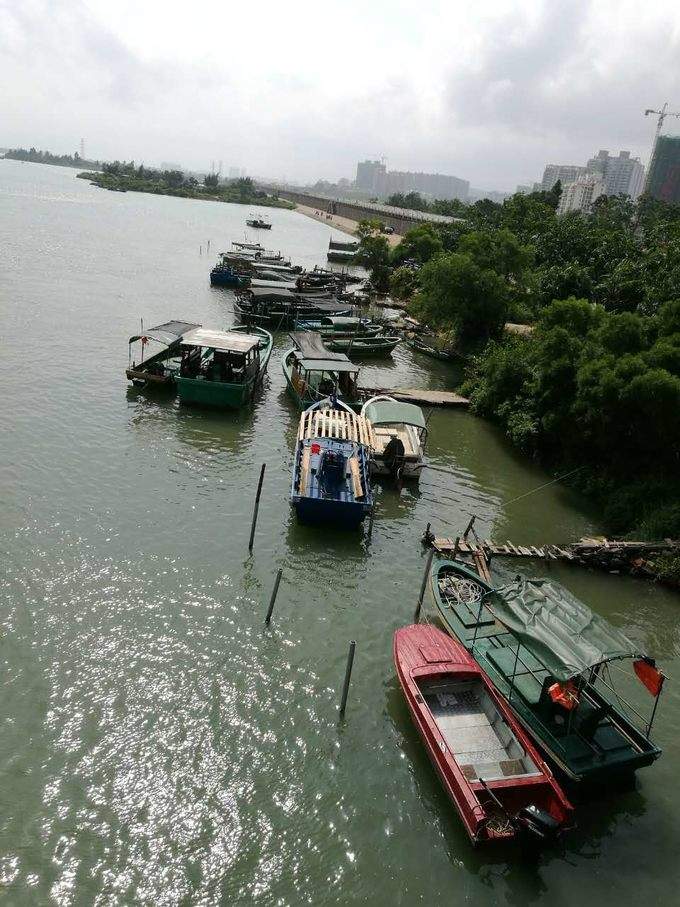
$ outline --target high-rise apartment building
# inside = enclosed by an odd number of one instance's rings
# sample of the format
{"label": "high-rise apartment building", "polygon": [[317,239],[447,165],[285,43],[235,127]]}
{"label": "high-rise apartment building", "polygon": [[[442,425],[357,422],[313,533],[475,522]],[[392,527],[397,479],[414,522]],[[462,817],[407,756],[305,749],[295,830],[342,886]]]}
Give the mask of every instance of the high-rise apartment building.
{"label": "high-rise apartment building", "polygon": [[653,198],[671,203],[680,204],[680,136],[674,136],[660,135],[657,139],[647,181],[646,191]]}
{"label": "high-rise apartment building", "polygon": [[366,160],[357,164],[356,183],[356,188],[380,194],[384,191],[384,185],[386,173],[386,165],[380,161]]}
{"label": "high-rise apartment building", "polygon": [[588,213],[593,203],[597,198],[606,193],[605,185],[599,174],[592,174],[584,173],[571,183],[567,183],[563,188],[557,211],[558,215],[576,211],[583,213]]}
{"label": "high-rise apartment building", "polygon": [[467,200],[469,185],[467,181],[445,174],[399,171],[387,171],[385,164],[379,161],[366,160],[357,164],[356,188],[383,196],[387,196],[398,193],[405,194],[416,192],[439,199],[454,199]]}
{"label": "high-rise apartment building", "polygon": [[638,158],[632,158],[629,151],[621,151],[618,156],[610,155],[607,150],[600,150],[597,155],[588,161],[586,167],[587,171],[600,176],[605,186],[605,191],[608,196],[624,195],[636,200],[642,191],[644,183],[644,168]]}
{"label": "high-rise apartment building", "polygon": [[548,164],[545,168],[541,182],[541,189],[545,191],[551,191],[559,180],[563,188],[565,184],[574,182],[577,178],[586,172],[586,167],[575,165],[566,165]]}
{"label": "high-rise apartment building", "polygon": [[439,199],[457,199],[464,201],[468,198],[469,182],[449,175],[434,173],[399,171],[389,171],[386,178],[386,194],[417,192]]}

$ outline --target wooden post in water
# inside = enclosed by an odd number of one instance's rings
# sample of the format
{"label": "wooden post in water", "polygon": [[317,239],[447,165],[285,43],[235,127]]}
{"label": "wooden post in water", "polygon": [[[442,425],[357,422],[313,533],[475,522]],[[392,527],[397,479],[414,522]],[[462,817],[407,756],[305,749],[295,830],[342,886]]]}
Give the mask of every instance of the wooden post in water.
{"label": "wooden post in water", "polygon": [[265,624],[268,626],[270,622],[282,575],[283,570],[280,568],[277,573],[277,574],[265,620]]}
{"label": "wooden post in water", "polygon": [[252,520],[248,551],[252,554],[256,526],[259,508],[259,504],[266,465],[266,463],[263,463],[261,468],[256,495]]}
{"label": "wooden post in water", "polygon": [[353,640],[350,642],[346,667],[346,671],[344,681],[339,712],[340,719],[344,718],[347,701],[350,682],[356,646],[356,642]]}
{"label": "wooden post in water", "polygon": [[418,602],[414,617],[414,622],[418,623],[422,606],[427,583],[431,568],[432,562],[435,552],[435,548],[430,548],[427,559]]}
{"label": "wooden post in water", "polygon": [[375,510],[375,500],[371,509],[369,517],[368,534],[368,538],[370,539],[372,535],[373,526]]}

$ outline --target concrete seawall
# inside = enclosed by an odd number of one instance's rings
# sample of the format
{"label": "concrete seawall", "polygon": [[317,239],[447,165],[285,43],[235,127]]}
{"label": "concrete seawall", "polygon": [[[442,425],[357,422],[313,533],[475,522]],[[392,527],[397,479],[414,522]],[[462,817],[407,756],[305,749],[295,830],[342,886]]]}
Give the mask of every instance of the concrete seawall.
{"label": "concrete seawall", "polygon": [[[358,221],[335,214],[329,214],[324,210],[312,208],[306,205],[296,204],[296,211],[354,237],[356,236],[356,229],[358,225]],[[397,246],[403,237],[395,232],[394,234],[387,234],[385,237],[391,247]]]}

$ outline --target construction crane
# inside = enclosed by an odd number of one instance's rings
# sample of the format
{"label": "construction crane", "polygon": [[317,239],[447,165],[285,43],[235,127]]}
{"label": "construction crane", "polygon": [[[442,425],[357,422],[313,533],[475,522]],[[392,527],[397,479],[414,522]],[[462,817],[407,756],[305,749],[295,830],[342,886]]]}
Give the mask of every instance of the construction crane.
{"label": "construction crane", "polygon": [[647,193],[650,175],[653,169],[656,153],[657,143],[664,121],[667,116],[680,117],[680,112],[676,112],[668,111],[668,102],[665,102],[661,110],[645,109],[645,116],[652,114],[658,115],[658,119],[650,161],[646,176],[643,193]]}

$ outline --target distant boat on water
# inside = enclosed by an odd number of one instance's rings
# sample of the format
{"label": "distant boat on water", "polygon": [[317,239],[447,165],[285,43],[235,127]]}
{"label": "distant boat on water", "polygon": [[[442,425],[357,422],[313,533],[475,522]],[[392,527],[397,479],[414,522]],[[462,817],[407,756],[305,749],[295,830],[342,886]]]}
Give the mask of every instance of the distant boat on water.
{"label": "distant boat on water", "polygon": [[272,224],[268,221],[261,217],[251,217],[246,220],[247,226],[258,229],[262,229],[271,230]]}

